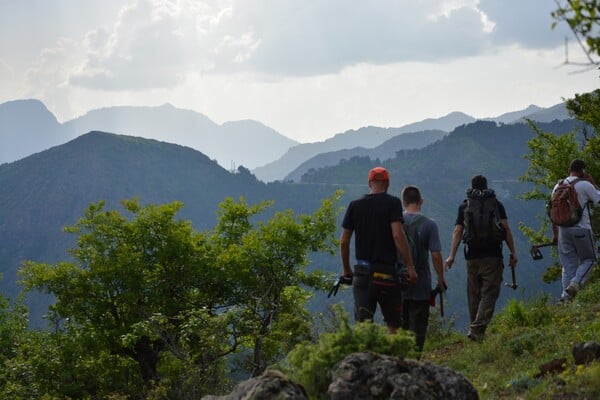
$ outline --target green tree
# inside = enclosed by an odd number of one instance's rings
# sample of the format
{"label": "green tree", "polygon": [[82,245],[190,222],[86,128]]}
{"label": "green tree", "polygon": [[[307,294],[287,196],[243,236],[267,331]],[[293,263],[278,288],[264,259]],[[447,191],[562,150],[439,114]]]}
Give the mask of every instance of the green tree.
{"label": "green tree", "polygon": [[231,275],[231,303],[236,305],[235,309],[238,315],[241,332],[246,339],[244,344],[250,351],[251,357],[243,362],[253,377],[261,374],[267,366],[283,356],[297,343],[310,335],[310,317],[303,306],[310,296],[306,288],[324,289],[325,276],[319,269],[308,273],[304,267],[308,265],[308,252],[333,252],[336,247],[335,230],[336,204],[341,193],[337,193],[334,197],[323,201],[321,208],[312,215],[295,216],[291,210],[276,213],[270,220],[252,225],[251,218],[270,204],[268,202],[250,208],[244,201],[236,202],[228,200],[221,204],[219,219],[211,241],[221,251],[216,257],[216,263]]}
{"label": "green tree", "polygon": [[52,338],[57,354],[50,355],[46,367],[49,372],[62,363],[63,370],[55,375],[55,393],[72,397],[85,397],[82,393],[144,393],[147,397],[165,396],[172,398],[197,397],[209,389],[217,391],[227,384],[228,355],[252,353],[248,370],[258,374],[270,363],[282,357],[294,344],[310,335],[310,317],[303,307],[309,294],[299,286],[318,288],[323,286],[323,274],[317,271],[307,272],[308,254],[314,251],[333,251],[337,194],[325,201],[313,215],[295,215],[290,211],[279,212],[265,222],[258,221],[258,216],[270,203],[250,206],[242,199],[237,202],[227,198],[220,206],[218,223],[213,232],[195,232],[188,221],[175,219],[182,203],[142,206],[135,200],[124,201],[123,206],[130,216],[125,216],[114,210],[106,211],[102,202],[92,204],[74,226],[67,227],[66,231],[77,235],[77,246],[70,251],[74,261],[49,264],[27,262],[20,272],[27,291],[36,289],[55,295],[56,301],[50,308],[50,316],[57,329]]}
{"label": "green tree", "polygon": [[[558,8],[551,14],[555,20],[553,27],[559,22],[563,21],[567,23],[582,47],[588,58],[590,64],[596,65],[600,63],[599,61],[593,59],[593,53],[600,57],[600,1],[596,0],[571,0],[563,1],[555,0]],[[585,40],[585,45],[581,41]]]}

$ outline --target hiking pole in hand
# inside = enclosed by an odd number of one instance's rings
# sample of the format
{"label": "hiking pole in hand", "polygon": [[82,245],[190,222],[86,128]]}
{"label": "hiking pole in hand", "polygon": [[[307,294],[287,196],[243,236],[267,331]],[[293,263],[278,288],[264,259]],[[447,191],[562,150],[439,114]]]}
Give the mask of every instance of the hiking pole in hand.
{"label": "hiking pole in hand", "polygon": [[341,277],[337,278],[329,292],[327,297],[329,298],[333,295],[335,297],[338,291],[341,284],[352,285],[352,277],[340,276]]}
{"label": "hiking pole in hand", "polygon": [[[435,307],[435,298],[439,293],[440,301],[440,316],[444,318],[443,292],[447,289],[447,285],[444,283],[438,283],[438,284],[435,289],[432,290],[430,296],[430,306]],[[439,286],[444,284],[444,288],[443,289]]]}
{"label": "hiking pole in hand", "polygon": [[509,287],[510,287],[514,290],[516,290],[518,286],[516,282],[515,271],[515,270],[514,266],[511,266],[512,280],[512,284],[508,283],[508,282],[504,284]]}
{"label": "hiking pole in hand", "polygon": [[534,260],[538,260],[543,259],[543,255],[539,249],[540,248],[554,245],[554,243],[550,242],[549,243],[537,244],[532,245],[530,249],[530,253],[533,259]]}

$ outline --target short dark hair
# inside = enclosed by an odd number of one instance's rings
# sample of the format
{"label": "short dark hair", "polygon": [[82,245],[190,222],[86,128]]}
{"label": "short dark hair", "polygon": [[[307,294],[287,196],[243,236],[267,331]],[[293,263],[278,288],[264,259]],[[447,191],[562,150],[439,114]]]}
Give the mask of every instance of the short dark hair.
{"label": "short dark hair", "polygon": [[483,190],[488,189],[487,180],[483,175],[476,175],[472,177],[471,182],[471,187],[474,189]]}
{"label": "short dark hair", "polygon": [[419,188],[415,186],[411,185],[410,185],[403,188],[401,196],[402,196],[402,200],[404,204],[418,204],[421,199],[421,194]]}
{"label": "short dark hair", "polygon": [[572,172],[578,173],[580,174],[584,172],[585,167],[585,163],[583,160],[577,159],[573,159],[575,160],[572,160],[569,166],[569,171]]}

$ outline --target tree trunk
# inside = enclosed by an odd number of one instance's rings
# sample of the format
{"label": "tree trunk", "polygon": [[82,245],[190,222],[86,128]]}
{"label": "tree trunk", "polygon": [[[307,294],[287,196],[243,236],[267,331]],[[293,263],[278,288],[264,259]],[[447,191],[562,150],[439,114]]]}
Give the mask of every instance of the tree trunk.
{"label": "tree trunk", "polygon": [[150,341],[149,337],[143,335],[137,342],[134,349],[135,353],[134,357],[139,366],[142,379],[147,387],[151,387],[160,381],[160,377],[157,371],[157,365],[160,352],[158,343]]}
{"label": "tree trunk", "polygon": [[262,374],[266,368],[265,361],[263,355],[263,339],[262,335],[257,338],[256,339],[254,347],[253,364],[254,367],[252,371],[252,377],[256,377]]}

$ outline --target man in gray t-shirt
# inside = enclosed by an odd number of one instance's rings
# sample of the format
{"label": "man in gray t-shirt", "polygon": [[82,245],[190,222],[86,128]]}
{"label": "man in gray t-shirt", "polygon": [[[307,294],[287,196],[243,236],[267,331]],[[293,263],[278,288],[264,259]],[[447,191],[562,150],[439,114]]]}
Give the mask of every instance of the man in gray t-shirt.
{"label": "man in gray t-shirt", "polygon": [[430,310],[430,299],[432,288],[431,270],[429,264],[429,252],[437,276],[438,286],[443,292],[446,287],[444,277],[443,258],[441,252],[441,247],[437,223],[421,214],[421,208],[423,201],[420,191],[416,186],[407,186],[402,191],[402,202],[405,209],[404,216],[404,222],[408,232],[413,232],[411,238],[417,253],[413,255],[413,259],[418,277],[416,285],[409,288],[403,292],[403,328],[415,333],[417,350],[422,351],[426,335]]}

